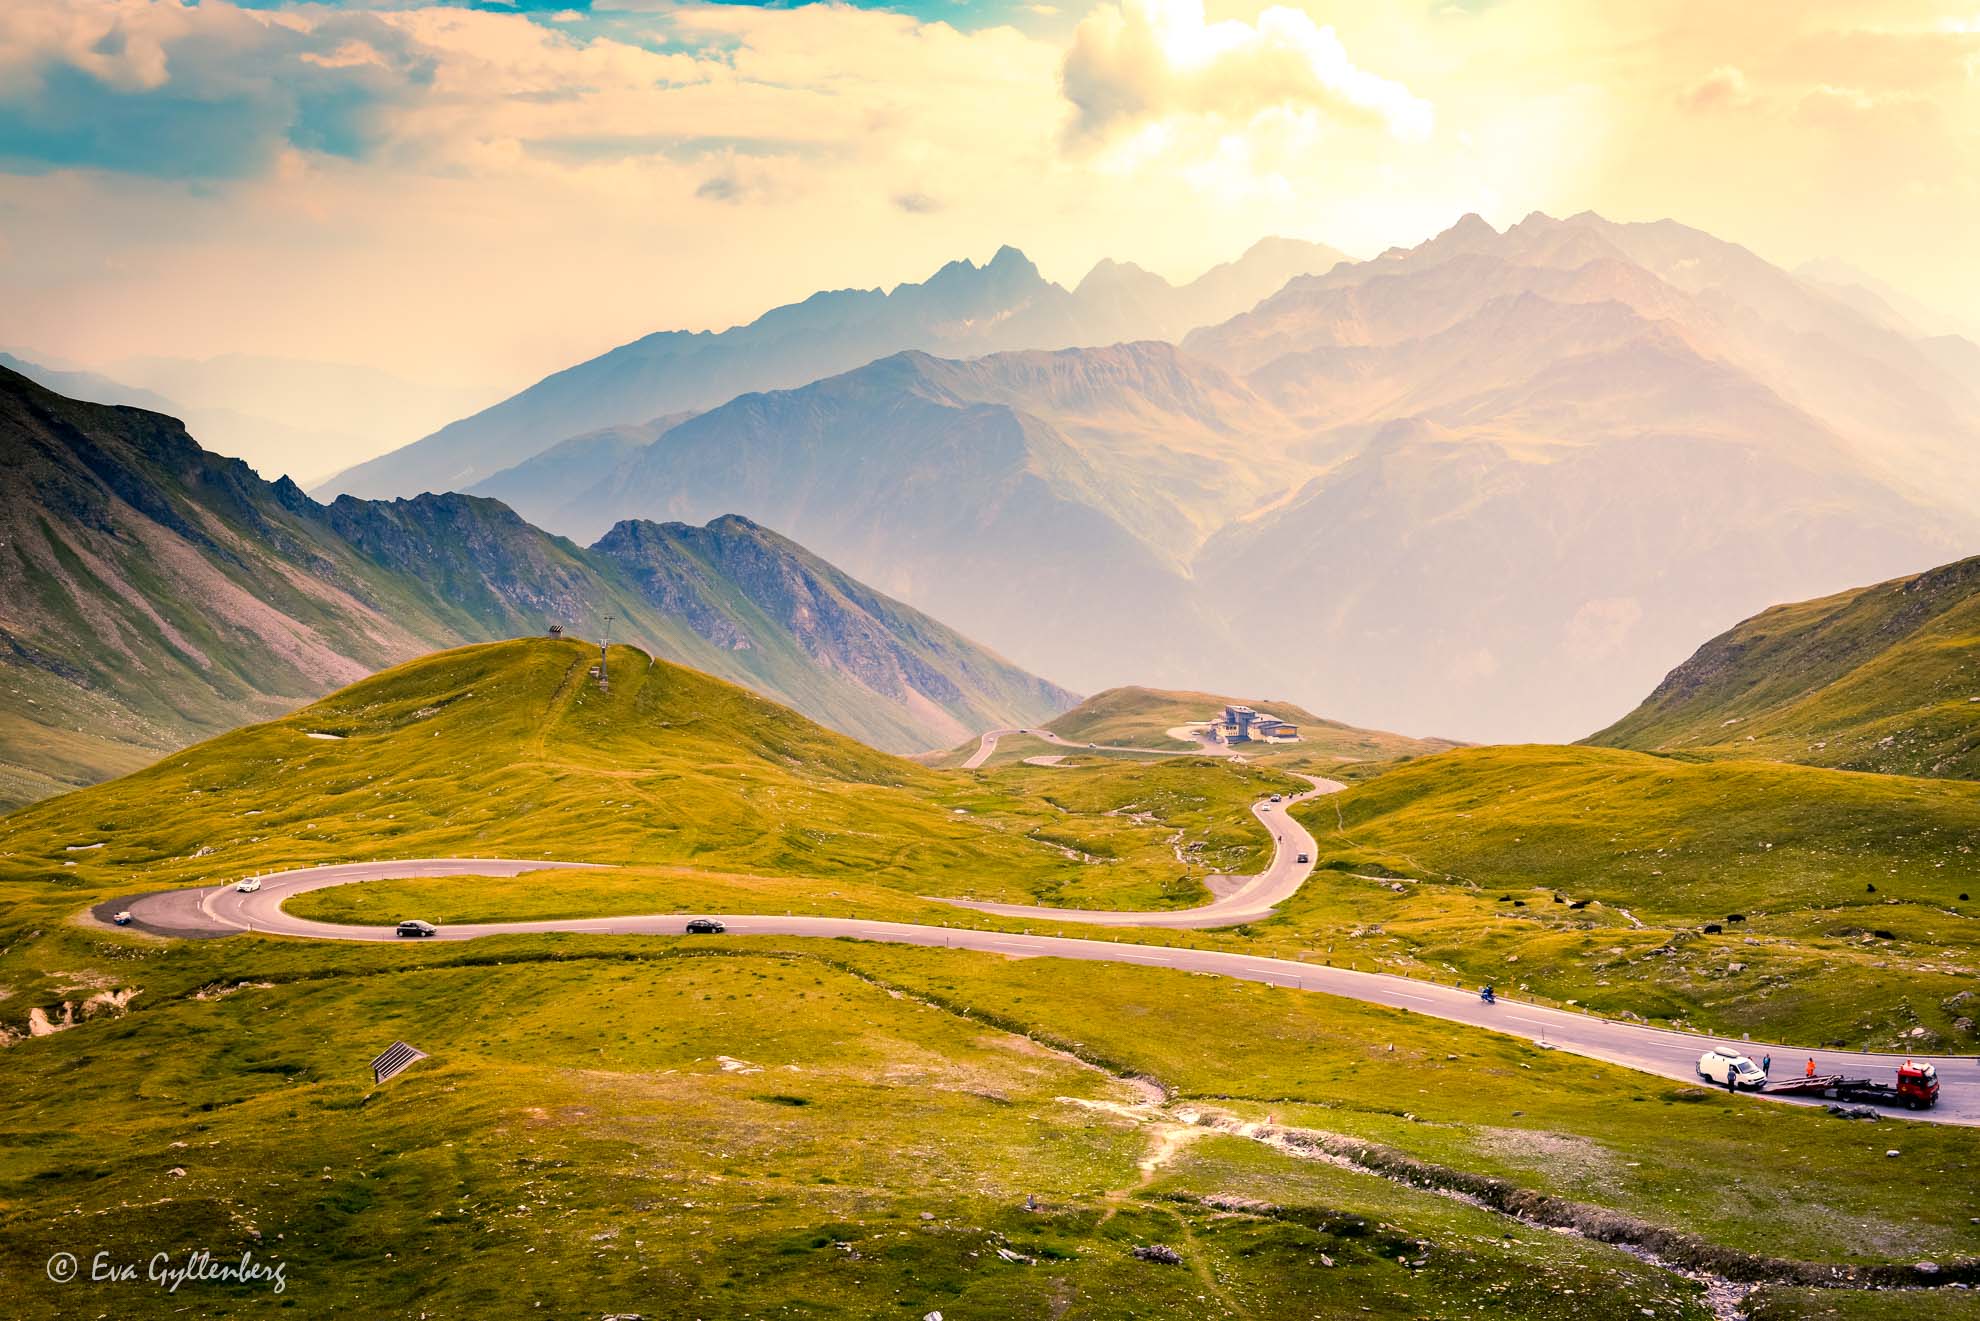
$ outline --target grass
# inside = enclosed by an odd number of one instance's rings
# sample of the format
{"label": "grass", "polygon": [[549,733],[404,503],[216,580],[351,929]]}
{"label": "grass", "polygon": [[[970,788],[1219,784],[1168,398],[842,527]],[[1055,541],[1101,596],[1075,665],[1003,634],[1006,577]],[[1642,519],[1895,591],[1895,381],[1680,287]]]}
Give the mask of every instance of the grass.
{"label": "grass", "polygon": [[[254,939],[181,946],[149,955],[153,997],[145,1008],[18,1048],[0,1095],[0,1265],[11,1282],[11,1314],[248,1314],[295,1306],[307,1314],[608,1314],[757,1315],[801,1305],[812,1315],[1128,1315],[1263,1316],[1369,1307],[1373,1315],[1633,1316],[1645,1304],[1665,1315],[1698,1315],[1689,1284],[1602,1247],[1507,1228],[1499,1218],[1369,1176],[1292,1160],[1250,1143],[1210,1140],[1172,1167],[1141,1170],[1153,1149],[1145,1128],[1083,1101],[1128,1107],[1136,1094],[1113,1076],[983,1020],[906,995],[879,978],[961,974],[984,1010],[1026,1014],[1027,993],[970,975],[1005,966],[991,957],[866,960],[869,946],[813,945],[830,959],[756,940],[703,957],[673,957],[667,942],[574,942],[513,939],[479,950],[330,949]],[[285,1295],[208,1286],[172,1298],[147,1288],[49,1284],[40,1269],[52,1245],[122,1261],[197,1246],[284,1263]],[[363,1060],[396,1038],[434,1054],[374,1091]],[[1211,1193],[1270,1201],[1273,1213],[1235,1215],[1195,1199]],[[1180,1268],[1136,1261],[1131,1249],[1159,1241],[1183,1253]],[[1059,1031],[1085,1016],[1056,995]]]}
{"label": "grass", "polygon": [[587,677],[592,655],[581,643],[533,640],[456,649],[387,671],[281,720],[236,731],[121,780],[26,809],[0,821],[0,879],[14,923],[56,920],[96,897],[320,862],[383,857],[515,854],[805,879],[817,886],[878,886],[904,894],[1109,906],[1185,906],[1208,898],[1200,879],[1207,869],[1245,870],[1263,858],[1270,840],[1248,820],[1248,803],[1297,782],[1255,766],[1114,764],[1073,772],[1024,767],[988,776],[946,776],[867,748],[723,682],[615,648],[609,693]]}
{"label": "grass", "polygon": [[[41,1273],[51,1242],[140,1256],[160,1245],[280,1254],[291,1292],[91,1293],[82,1305],[115,1315],[254,1311],[603,1314],[1032,1315],[1635,1317],[1701,1315],[1695,1287],[1648,1263],[1377,1177],[1186,1125],[1185,1110],[1334,1135],[1754,1254],[1861,1266],[1980,1255],[1970,1202],[1980,1138],[1946,1127],[1876,1128],[1643,1076],[1395,1010],[1164,970],[792,938],[505,937],[462,945],[341,946],[253,937],[169,943],[65,920],[96,897],[283,866],[375,856],[537,853],[620,864],[609,874],[344,886],[298,902],[321,916],[479,918],[735,908],[964,918],[920,896],[973,891],[1072,902],[1193,902],[1179,878],[1256,855],[1264,837],[1244,809],[1283,776],[1206,759],[946,775],[868,750],[714,680],[615,651],[609,694],[588,680],[583,648],[541,641],[464,649],[391,671],[314,707],[0,821],[0,1018],[134,989],[129,1007],[11,1047],[0,1091],[0,1262],[18,1315],[65,1315],[79,1306]],[[1890,949],[1963,948],[1967,919],[1935,910],[1936,887],[1963,880],[1976,788],[1775,766],[1701,765],[1593,749],[1481,749],[1419,759],[1306,808],[1331,867],[1275,920],[1232,932],[1122,936],[1416,966],[1513,968],[1543,987],[1809,1029],[1868,1012],[1872,1036],[1930,1013],[1960,954],[1893,964]],[[363,1062],[397,1038],[434,1054],[375,1092]],[[1827,931],[1868,911],[1894,924],[1889,941]],[[1707,937],[1693,923],[1743,899],[1741,931]],[[1152,1242],[1178,1250],[1173,1268],[1131,1255]],[[1156,1078],[1173,1096],[1157,1105],[1129,1077]],[[1904,1020],[1877,1006],[1885,987],[1907,1000]],[[1807,959],[1841,958],[1817,985]]]}
{"label": "grass", "polygon": [[1597,744],[1719,757],[1764,757],[1843,769],[1980,780],[1980,556],[1903,579],[1770,609],[1707,643],[1630,715],[1588,740]]}
{"label": "grass", "polygon": [[[13,815],[0,831],[0,877],[15,932],[60,919],[100,897],[281,867],[373,857],[534,854],[623,865],[611,876],[461,883],[441,890],[388,882],[311,895],[302,912],[361,921],[416,911],[446,922],[667,911],[794,911],[942,922],[966,919],[924,896],[1159,910],[1204,902],[1204,874],[1254,870],[1269,843],[1246,807],[1291,783],[1275,769],[1203,757],[945,774],[872,751],[708,677],[615,651],[612,691],[598,691],[582,644],[532,641],[461,649],[390,671],[289,718],[229,735],[132,777]],[[1980,786],[1761,763],[1693,763],[1600,748],[1493,748],[1414,759],[1299,810],[1321,842],[1321,873],[1271,920],[1231,933],[1136,934],[1131,938],[1277,952],[1503,985],[1602,1011],[1805,1044],[1963,1050],[1974,1043],[1972,892],[1980,891]],[[47,998],[41,983],[0,976],[0,1019]]]}
{"label": "grass", "polygon": [[[1700,1315],[1691,1285],[1633,1259],[1356,1171],[1296,1160],[1250,1140],[1207,1134],[1169,1150],[1176,1109],[1192,1104],[1377,1140],[1440,1162],[1690,1228],[1745,1251],[1866,1264],[1973,1252],[1961,1189],[1978,1154],[1963,1129],[1907,1129],[1903,1185],[1893,1189],[1880,1136],[1809,1113],[1662,1083],[1396,1012],[1177,973],[838,942],[506,938],[469,947],[335,947],[260,939],[154,946],[72,932],[55,940],[76,974],[129,973],[147,986],[132,1012],[15,1048],[0,1105],[0,1266],[19,1286],[15,1315],[53,1315],[77,1303],[40,1276],[50,1243],[140,1259],[157,1244],[255,1252],[286,1262],[288,1304],[311,1313],[425,1311],[431,1318],[513,1312],[756,1315],[805,1299],[817,1315],[1008,1314],[1266,1316],[1297,1314],[1573,1316]],[[164,1297],[138,1290],[87,1297],[117,1315],[248,1314],[282,1302],[249,1289]],[[363,1061],[396,1038],[434,1054],[374,1091]],[[1150,1106],[1119,1074],[1148,1074],[1176,1091],[1168,1107]],[[1129,1255],[1148,1242],[1176,1247],[1182,1267],[1154,1267]],[[1745,1177],[1764,1151],[1765,1180]]]}
{"label": "grass", "polygon": [[1416,762],[1297,812],[1320,841],[1322,873],[1275,919],[1285,938],[1319,939],[1475,980],[1496,979],[1613,1013],[1625,1011],[1799,1041],[1969,1050],[1975,1041],[1973,983],[1980,910],[1967,896],[1980,891],[1980,786],[1754,762],[1693,763],[1605,749],[1526,747],[1463,750]]}

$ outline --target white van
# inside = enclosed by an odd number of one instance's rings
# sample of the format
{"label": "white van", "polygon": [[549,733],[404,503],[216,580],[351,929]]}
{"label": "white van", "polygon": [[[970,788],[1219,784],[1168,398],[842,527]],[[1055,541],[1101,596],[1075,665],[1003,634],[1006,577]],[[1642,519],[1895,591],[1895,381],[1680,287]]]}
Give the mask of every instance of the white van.
{"label": "white van", "polygon": [[1767,1077],[1756,1063],[1735,1049],[1725,1046],[1719,1046],[1701,1056],[1696,1070],[1703,1079],[1725,1086],[1730,1072],[1735,1088],[1757,1089],[1765,1083]]}

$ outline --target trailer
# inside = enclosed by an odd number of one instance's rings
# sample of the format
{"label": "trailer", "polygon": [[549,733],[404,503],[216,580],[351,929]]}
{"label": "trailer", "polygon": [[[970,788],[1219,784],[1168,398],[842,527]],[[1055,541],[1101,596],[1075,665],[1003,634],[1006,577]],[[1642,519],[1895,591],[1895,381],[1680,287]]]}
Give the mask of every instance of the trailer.
{"label": "trailer", "polygon": [[1840,1074],[1816,1075],[1767,1083],[1762,1090],[1767,1094],[1815,1097],[1846,1102],[1901,1106],[1911,1110],[1929,1109],[1937,1103],[1939,1087],[1935,1066],[1929,1063],[1918,1064],[1908,1061],[1897,1070],[1895,1083],[1883,1083],[1867,1078],[1853,1078]]}

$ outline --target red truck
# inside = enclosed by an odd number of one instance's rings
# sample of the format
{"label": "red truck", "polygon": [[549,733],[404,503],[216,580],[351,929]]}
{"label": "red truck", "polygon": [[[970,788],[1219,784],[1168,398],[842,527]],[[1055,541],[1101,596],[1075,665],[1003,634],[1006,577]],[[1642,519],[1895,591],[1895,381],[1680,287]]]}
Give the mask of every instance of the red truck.
{"label": "red truck", "polygon": [[1898,1069],[1894,1085],[1863,1078],[1852,1078],[1839,1074],[1809,1076],[1767,1083],[1763,1090],[1773,1094],[1816,1096],[1842,1101],[1897,1105],[1913,1110],[1929,1109],[1936,1105],[1940,1092],[1935,1066],[1930,1063],[1919,1064],[1908,1060]]}

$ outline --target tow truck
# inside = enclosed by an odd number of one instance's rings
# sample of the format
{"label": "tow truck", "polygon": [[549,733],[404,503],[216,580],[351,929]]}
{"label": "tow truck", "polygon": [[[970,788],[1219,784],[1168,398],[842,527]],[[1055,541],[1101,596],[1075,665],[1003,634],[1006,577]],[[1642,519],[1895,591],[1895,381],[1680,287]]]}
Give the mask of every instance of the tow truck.
{"label": "tow truck", "polygon": [[1911,1111],[1932,1108],[1938,1100],[1939,1086],[1935,1065],[1928,1063],[1919,1064],[1908,1060],[1897,1070],[1895,1084],[1882,1083],[1868,1078],[1854,1078],[1839,1074],[1815,1075],[1767,1083],[1763,1090],[1769,1094],[1819,1097],[1841,1101],[1903,1106]]}

